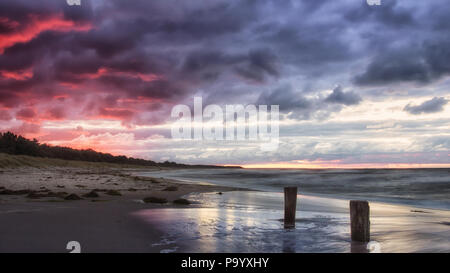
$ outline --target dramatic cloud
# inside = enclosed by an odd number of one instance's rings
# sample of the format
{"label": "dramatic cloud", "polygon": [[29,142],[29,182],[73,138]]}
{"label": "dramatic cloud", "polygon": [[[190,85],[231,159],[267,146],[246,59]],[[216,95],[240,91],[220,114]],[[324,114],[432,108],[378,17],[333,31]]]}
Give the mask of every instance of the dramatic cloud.
{"label": "dramatic cloud", "polygon": [[299,92],[294,92],[291,86],[287,85],[276,89],[271,92],[264,92],[258,99],[257,104],[262,105],[279,105],[282,112],[289,113],[289,118],[298,119],[312,119],[310,118],[322,119],[326,118],[332,113],[341,111],[343,106],[358,105],[362,100],[358,94],[350,91],[344,92],[340,86],[337,86],[329,95],[324,98],[320,96],[310,97],[305,96]]}
{"label": "dramatic cloud", "polygon": [[[371,50],[367,53],[373,56],[365,71],[354,78],[355,83],[359,85],[366,85],[381,86],[392,83],[409,82],[423,84],[429,83],[450,74],[450,66],[447,60],[450,58],[450,39],[444,34],[448,29],[449,25],[446,16],[450,9],[443,1],[435,1],[431,4],[408,5],[403,1],[389,1],[377,9],[372,8],[359,9],[354,13],[350,13],[346,16],[353,22],[374,21],[378,24],[384,24],[382,33],[371,30],[372,38],[367,38],[371,44]],[[371,10],[378,10],[372,14]],[[412,32],[416,35],[407,35]]]}
{"label": "dramatic cloud", "polygon": [[9,111],[4,110],[0,110],[0,120],[4,121],[8,121],[12,119],[12,116],[7,112]]}
{"label": "dramatic cloud", "polygon": [[31,108],[24,108],[26,109],[22,109],[16,113],[16,117],[20,119],[29,120],[33,119],[36,115],[36,112]]}
{"label": "dramatic cloud", "polygon": [[347,105],[355,105],[360,103],[362,99],[359,95],[354,93],[355,92],[348,92],[344,93],[341,87],[337,86],[333,91],[325,100],[326,102],[342,104]]}
{"label": "dramatic cloud", "polygon": [[[450,71],[449,7],[447,0],[421,1],[393,0],[385,1],[379,6],[368,6],[366,1],[304,0],[214,0],[210,1],[146,0],[82,0],[82,6],[70,6],[63,0],[1,0],[0,5],[0,130],[11,130],[52,143],[81,147],[102,140],[102,149],[133,155],[198,163],[211,162],[220,163],[220,155],[236,156],[236,164],[247,160],[259,144],[253,143],[244,148],[222,143],[210,144],[205,151],[193,151],[188,143],[170,141],[170,112],[173,106],[181,103],[191,105],[194,96],[202,96],[205,104],[253,104],[280,105],[282,122],[295,124],[294,128],[283,127],[281,148],[300,154],[309,149],[317,151],[304,160],[333,155],[335,160],[361,150],[360,146],[336,145],[335,139],[356,141],[349,132],[365,129],[368,121],[379,120],[382,125],[396,119],[412,119],[411,114],[440,112],[445,117]],[[303,123],[314,122],[320,124],[332,120],[333,124],[313,131],[315,138],[303,146],[299,137]],[[319,139],[348,119],[356,120],[354,124],[334,133],[334,139]],[[295,160],[295,156],[286,158],[280,152],[258,157],[272,160]],[[418,126],[402,133],[416,139],[426,130]],[[435,126],[445,138],[449,126],[446,120],[439,120]],[[405,105],[426,96],[436,98],[421,105]],[[206,151],[221,148],[227,151],[214,156]],[[130,148],[135,140],[141,141],[138,150]],[[182,151],[184,155],[169,152],[160,147]],[[408,152],[409,146],[405,145],[399,153]],[[435,145],[419,152],[432,152]],[[324,149],[333,144],[337,149]],[[362,140],[371,135],[361,135]]]}
{"label": "dramatic cloud", "polygon": [[443,111],[444,107],[448,102],[449,101],[442,97],[435,97],[430,100],[426,101],[419,105],[413,106],[409,104],[405,106],[404,111],[406,111],[412,114],[416,115],[426,113],[434,113]]}
{"label": "dramatic cloud", "polygon": [[444,41],[434,44],[425,44],[417,48],[408,49],[404,48],[385,53],[381,53],[367,68],[365,72],[354,79],[356,83],[362,85],[381,85],[389,83],[404,82],[428,83],[450,73],[450,66],[447,61],[450,56],[450,41]]}

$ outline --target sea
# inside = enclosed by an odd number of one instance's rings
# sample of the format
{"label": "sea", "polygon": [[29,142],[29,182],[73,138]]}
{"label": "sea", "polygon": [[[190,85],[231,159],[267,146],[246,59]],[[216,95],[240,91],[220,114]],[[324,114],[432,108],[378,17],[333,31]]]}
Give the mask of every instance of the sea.
{"label": "sea", "polygon": [[149,172],[148,176],[177,179],[189,183],[201,183],[244,188],[272,192],[283,192],[283,188],[289,186],[297,186],[299,193],[342,199],[363,199],[371,201],[377,201],[403,204],[421,207],[440,209],[450,209],[450,169],[237,169],[232,168],[228,169],[189,169]]}
{"label": "sea", "polygon": [[[249,189],[253,191],[241,191],[198,193],[192,193],[183,196],[194,203],[189,206],[162,205],[156,208],[139,210],[132,214],[153,227],[157,227],[164,235],[156,245],[162,248],[161,252],[202,253],[216,252],[223,253],[254,252],[258,253],[317,252],[345,253],[352,252],[450,252],[450,169],[274,169],[233,169],[185,169],[142,172],[137,175],[175,179],[184,183],[209,184]],[[350,241],[349,199],[368,200],[370,205],[371,242],[362,244]],[[284,202],[283,188],[287,186],[298,186],[296,224],[294,229],[286,229],[283,224]]]}

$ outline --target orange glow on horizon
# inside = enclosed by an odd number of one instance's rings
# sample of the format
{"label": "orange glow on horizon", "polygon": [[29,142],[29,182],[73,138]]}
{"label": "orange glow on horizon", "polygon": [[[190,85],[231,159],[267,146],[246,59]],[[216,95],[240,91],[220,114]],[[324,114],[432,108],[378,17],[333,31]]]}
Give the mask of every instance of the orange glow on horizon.
{"label": "orange glow on horizon", "polygon": [[240,166],[246,169],[386,169],[396,169],[419,168],[450,168],[450,163],[435,164],[429,163],[425,164],[415,163],[358,163],[354,164],[317,162],[302,163],[288,162],[266,163],[246,164],[240,165],[223,165],[226,166]]}

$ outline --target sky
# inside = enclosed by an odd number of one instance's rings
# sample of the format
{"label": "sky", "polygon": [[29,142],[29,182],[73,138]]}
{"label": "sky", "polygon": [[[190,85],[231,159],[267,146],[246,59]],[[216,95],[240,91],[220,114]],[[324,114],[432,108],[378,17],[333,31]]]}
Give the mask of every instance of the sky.
{"label": "sky", "polygon": [[[0,0],[0,131],[11,131],[46,143],[77,148],[91,148],[100,151],[155,160],[197,164],[242,165],[248,167],[303,167],[307,168],[392,167],[450,167],[450,25],[448,0],[413,1],[409,0],[381,0],[380,6],[370,6],[363,0],[211,0],[207,1],[143,0],[81,0],[81,6],[70,6],[63,0]],[[172,139],[171,134],[171,109],[178,104],[193,105],[194,96],[201,97],[204,105],[215,104],[222,106],[229,104],[280,105],[279,148],[272,151],[262,151],[257,141],[205,141]]]}

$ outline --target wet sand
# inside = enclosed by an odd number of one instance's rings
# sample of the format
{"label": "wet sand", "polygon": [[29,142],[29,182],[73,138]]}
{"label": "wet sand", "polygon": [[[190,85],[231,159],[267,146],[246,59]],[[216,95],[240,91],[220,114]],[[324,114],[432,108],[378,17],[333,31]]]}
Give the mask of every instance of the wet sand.
{"label": "wet sand", "polygon": [[[202,200],[203,205],[199,208],[144,210],[136,211],[136,216],[164,233],[160,244],[165,247],[163,252],[263,252],[320,252],[344,253],[353,252],[369,252],[366,244],[351,243],[350,236],[349,201],[345,200],[304,195],[298,194],[296,228],[284,230],[283,225],[283,194],[271,192],[243,192],[226,192],[222,195],[210,193],[191,194],[188,198],[192,200]],[[446,222],[450,217],[450,211],[430,209],[420,209],[407,206],[370,202],[372,252],[450,252],[450,228]]]}

